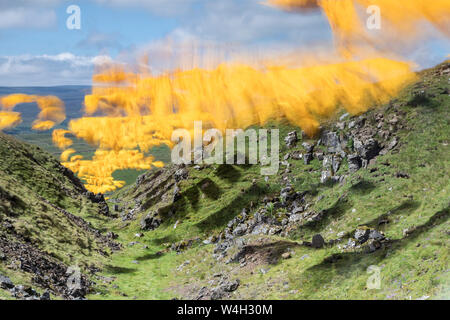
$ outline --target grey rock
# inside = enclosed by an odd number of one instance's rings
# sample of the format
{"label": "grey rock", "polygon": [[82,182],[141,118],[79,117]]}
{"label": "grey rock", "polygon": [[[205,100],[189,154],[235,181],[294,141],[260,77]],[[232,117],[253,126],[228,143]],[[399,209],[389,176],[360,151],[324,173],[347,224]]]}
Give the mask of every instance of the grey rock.
{"label": "grey rock", "polygon": [[369,238],[370,230],[368,229],[358,229],[355,231],[354,238],[361,244],[366,242]]}
{"label": "grey rock", "polygon": [[292,214],[289,218],[289,222],[297,222],[302,220],[302,215],[300,214]]}
{"label": "grey rock", "polygon": [[141,175],[137,178],[136,183],[138,185],[142,184],[145,179],[146,174],[143,174]]}
{"label": "grey rock", "polygon": [[300,206],[295,206],[294,209],[293,209],[291,214],[295,214],[302,213],[304,211],[304,207]]}
{"label": "grey rock", "polygon": [[188,178],[189,174],[188,170],[185,168],[181,168],[176,171],[174,175],[174,179],[178,182],[182,180],[186,180]]}
{"label": "grey rock", "polygon": [[46,290],[42,295],[40,298],[40,300],[51,300],[51,296],[48,290]]}
{"label": "grey rock", "polygon": [[390,150],[394,149],[397,146],[398,142],[397,138],[393,138],[391,142],[388,144],[387,149]]}
{"label": "grey rock", "polygon": [[328,152],[332,153],[338,152],[343,149],[341,148],[340,139],[336,132],[325,132],[321,137],[321,142],[324,146],[328,147]]}
{"label": "grey rock", "polygon": [[322,248],[325,244],[325,240],[323,238],[320,234],[317,234],[312,237],[312,247],[318,249]]}
{"label": "grey rock", "polygon": [[162,222],[161,219],[157,218],[154,213],[149,213],[143,218],[142,219],[140,223],[141,229],[144,230],[148,231],[149,230],[153,230],[157,228],[161,225]]}
{"label": "grey rock", "polygon": [[284,139],[287,146],[287,147],[291,148],[295,146],[298,141],[298,138],[297,133],[298,132],[294,131],[289,133],[288,134]]}
{"label": "grey rock", "polygon": [[369,234],[369,239],[373,239],[379,241],[384,240],[385,238],[385,236],[380,232],[376,230],[371,230]]}
{"label": "grey rock", "polygon": [[267,235],[269,232],[269,227],[265,224],[259,224],[261,225],[257,225],[252,231],[252,234],[257,235]]}
{"label": "grey rock", "polygon": [[176,184],[175,184],[173,196],[173,202],[175,202],[179,200],[182,196],[181,195],[181,191],[178,185]]}
{"label": "grey rock", "polygon": [[345,122],[338,122],[336,125],[337,129],[342,130],[346,129],[345,128],[345,124],[346,126]]}
{"label": "grey rock", "polygon": [[347,243],[344,247],[346,249],[352,249],[356,247],[356,243],[354,239],[349,239]]}
{"label": "grey rock", "polygon": [[241,236],[245,234],[248,228],[249,227],[245,224],[241,224],[243,225],[240,225],[233,230],[233,235],[236,236]]}
{"label": "grey rock", "polygon": [[305,164],[308,165],[313,159],[313,154],[309,153],[308,153],[304,155],[303,159]]}
{"label": "grey rock", "polygon": [[230,282],[226,281],[214,289],[212,290],[211,297],[212,300],[216,300],[224,298],[227,294],[237,290],[240,284],[240,280],[238,279]]}
{"label": "grey rock", "polygon": [[348,167],[350,172],[354,172],[358,171],[361,167],[362,163],[361,158],[357,155],[349,155],[348,158]]}
{"label": "grey rock", "polygon": [[303,143],[302,144],[302,145],[306,151],[308,153],[312,153],[314,149],[314,145],[306,142],[305,142]]}
{"label": "grey rock", "polygon": [[333,173],[336,173],[339,169],[341,165],[341,158],[338,156],[333,156],[332,161],[332,165]]}
{"label": "grey rock", "polygon": [[5,276],[4,276],[0,274],[0,288],[6,289],[10,289],[14,288],[14,284],[12,282],[9,277]]}
{"label": "grey rock", "polygon": [[294,151],[293,153],[292,151],[291,158],[294,160],[302,160],[303,158],[303,154],[299,151]]}
{"label": "grey rock", "polygon": [[331,155],[328,155],[324,156],[322,164],[324,168],[332,168],[332,161],[333,157]]}
{"label": "grey rock", "polygon": [[331,179],[332,175],[330,171],[326,170],[327,171],[322,171],[321,175],[320,182],[321,183],[323,184],[327,182]]}
{"label": "grey rock", "polygon": [[355,150],[361,158],[365,159],[366,160],[370,160],[378,155],[381,149],[378,143],[375,139],[370,138],[364,141],[357,139],[354,140],[354,146]]}

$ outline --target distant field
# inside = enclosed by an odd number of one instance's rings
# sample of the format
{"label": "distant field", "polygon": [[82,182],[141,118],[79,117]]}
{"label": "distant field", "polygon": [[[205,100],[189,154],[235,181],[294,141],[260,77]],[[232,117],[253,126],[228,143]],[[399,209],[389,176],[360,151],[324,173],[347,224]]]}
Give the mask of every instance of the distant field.
{"label": "distant field", "polygon": [[[86,86],[61,86],[59,87],[0,87],[0,96],[18,93],[41,95],[54,95],[60,98],[65,103],[67,119],[57,128],[66,128],[70,120],[81,117],[83,113],[83,108],[84,96],[90,93],[92,87]],[[14,110],[21,113],[23,122],[12,130],[6,130],[5,133],[10,134],[26,142],[36,145],[49,152],[59,159],[61,152],[52,142],[52,130],[43,132],[31,130],[31,126],[40,111],[35,103],[25,103],[17,106]],[[94,153],[96,148],[80,140],[72,138],[74,142],[73,147],[77,152],[77,154],[82,155],[86,159],[90,159]],[[114,178],[125,181],[127,185],[133,183],[139,175],[145,171],[131,170],[122,170],[114,173]],[[166,146],[160,146],[152,149],[149,153],[154,156],[157,161],[162,161],[167,164],[170,160],[170,149]]]}

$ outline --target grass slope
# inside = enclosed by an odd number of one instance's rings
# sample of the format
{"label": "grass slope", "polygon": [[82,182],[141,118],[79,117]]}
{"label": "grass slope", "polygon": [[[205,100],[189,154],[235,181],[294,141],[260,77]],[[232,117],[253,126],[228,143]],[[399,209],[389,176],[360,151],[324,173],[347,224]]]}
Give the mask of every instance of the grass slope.
{"label": "grass slope", "polygon": [[[94,224],[103,225],[108,219],[99,215],[98,205],[90,201],[85,195],[86,191],[79,180],[75,178],[71,172],[59,164],[55,158],[38,147],[23,143],[0,132],[0,240],[7,244],[13,243],[26,248],[35,248],[39,251],[25,263],[32,264],[41,256],[64,266],[78,266],[84,272],[100,266],[102,262],[111,252],[106,241],[98,236],[91,226],[77,217],[88,217]],[[3,257],[0,261],[0,273],[11,277],[14,283],[33,286],[37,285],[32,280],[37,271],[32,272],[25,267],[23,258],[15,255],[13,250],[8,253],[2,251],[8,248],[0,246],[0,253]],[[3,291],[2,296],[11,296]]]}
{"label": "grass slope", "polygon": [[[51,156],[38,148],[17,141],[0,133],[0,238],[32,245],[65,265],[80,265],[84,271],[97,267],[103,269],[99,275],[90,277],[97,282],[89,299],[152,299],[193,298],[203,288],[217,283],[217,273],[241,281],[239,288],[230,295],[234,299],[386,299],[449,298],[449,292],[449,155],[448,144],[450,139],[449,112],[450,101],[449,90],[450,63],[446,63],[420,73],[420,80],[406,89],[393,101],[365,114],[368,121],[373,123],[376,113],[382,113],[387,120],[392,114],[402,113],[401,127],[396,134],[400,143],[393,151],[378,157],[369,167],[348,175],[342,184],[319,184],[322,165],[316,158],[308,166],[301,161],[289,159],[290,178],[297,192],[306,192],[310,212],[323,212],[322,220],[314,222],[300,221],[287,237],[264,235],[247,235],[242,237],[255,248],[254,260],[246,266],[213,257],[215,245],[202,241],[221,235],[231,219],[240,216],[244,207],[252,214],[265,206],[264,198],[278,197],[284,183],[284,166],[280,167],[280,174],[265,179],[260,174],[260,166],[219,165],[205,166],[201,171],[188,166],[189,179],[178,182],[179,200],[173,202],[176,166],[148,172],[136,182],[111,195],[110,208],[118,205],[122,214],[131,215],[130,219],[108,219],[98,214],[99,207],[85,196],[82,186]],[[355,230],[362,227],[381,229],[391,241],[389,245],[370,254],[357,250],[344,250],[343,246],[353,235]],[[110,231],[116,233],[124,248],[113,255],[99,236],[73,222],[62,210],[84,219],[104,234]],[[32,274],[14,266],[13,260],[0,261],[0,273],[8,275],[15,283],[33,284]],[[329,242],[344,233],[343,241],[317,249],[302,245],[318,232]],[[162,224],[153,231],[141,231],[140,218],[152,213],[162,219]],[[367,289],[369,266],[380,267],[381,289]],[[300,130],[283,122],[266,126],[280,129],[281,141],[291,130]],[[300,141],[298,148],[288,150],[282,141],[281,159],[287,153],[302,149]],[[273,209],[270,214],[276,218],[284,214],[283,209]],[[330,119],[323,128],[335,128],[336,119]],[[280,254],[290,250],[292,258],[278,259]],[[348,168],[345,160],[338,173],[346,173]],[[7,292],[0,290],[0,298],[11,298]],[[161,156],[167,157],[167,150],[161,150]]]}

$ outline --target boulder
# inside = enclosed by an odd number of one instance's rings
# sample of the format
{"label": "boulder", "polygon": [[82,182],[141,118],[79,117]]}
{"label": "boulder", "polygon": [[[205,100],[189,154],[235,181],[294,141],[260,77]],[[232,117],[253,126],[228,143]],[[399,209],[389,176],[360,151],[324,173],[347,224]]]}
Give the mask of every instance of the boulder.
{"label": "boulder", "polygon": [[303,158],[305,164],[308,165],[313,159],[313,155],[312,153],[308,153],[304,155]]}
{"label": "boulder", "polygon": [[303,158],[303,154],[299,151],[294,151],[293,153],[292,151],[291,158],[294,160],[302,160]]}
{"label": "boulder", "polygon": [[14,288],[14,284],[12,282],[9,277],[5,276],[4,276],[0,274],[0,288],[6,289],[10,289]]}
{"label": "boulder", "polygon": [[290,252],[287,252],[283,253],[281,257],[284,259],[288,259],[291,258],[291,253]]}
{"label": "boulder", "polygon": [[314,149],[314,145],[306,142],[305,142],[303,143],[302,144],[302,145],[306,151],[308,153],[312,153]]}
{"label": "boulder", "polygon": [[51,300],[51,296],[48,290],[46,290],[42,295],[40,298],[40,300]]}
{"label": "boulder", "polygon": [[317,234],[312,237],[312,244],[311,242],[312,247],[318,249],[322,248],[325,244],[325,240],[323,238],[320,234]]}
{"label": "boulder", "polygon": [[289,133],[288,134],[284,139],[287,146],[288,147],[290,148],[295,147],[297,142],[298,142],[298,138],[297,133],[296,131],[293,131]]}
{"label": "boulder", "polygon": [[354,140],[354,146],[355,150],[360,157],[366,160],[370,160],[377,156],[379,153],[381,149],[378,143],[375,139],[371,138],[364,140],[366,141],[357,139]]}
{"label": "boulder", "polygon": [[323,170],[321,174],[320,183],[322,183],[323,184],[327,182],[331,179],[332,175],[330,171],[328,170],[324,171]]}
{"label": "boulder", "polygon": [[384,240],[385,238],[385,236],[380,232],[376,230],[370,230],[369,237],[369,239],[373,239],[379,241]]}
{"label": "boulder", "polygon": [[359,170],[361,168],[362,164],[361,158],[357,155],[349,155],[348,158],[348,167],[350,172],[355,172]]}
{"label": "boulder", "polygon": [[328,147],[328,152],[333,153],[340,152],[342,150],[339,135],[335,132],[325,132],[321,137],[321,142],[324,146]]}
{"label": "boulder", "polygon": [[361,244],[366,242],[369,238],[370,233],[370,229],[367,229],[363,228],[365,229],[358,229],[355,231],[354,238]]}

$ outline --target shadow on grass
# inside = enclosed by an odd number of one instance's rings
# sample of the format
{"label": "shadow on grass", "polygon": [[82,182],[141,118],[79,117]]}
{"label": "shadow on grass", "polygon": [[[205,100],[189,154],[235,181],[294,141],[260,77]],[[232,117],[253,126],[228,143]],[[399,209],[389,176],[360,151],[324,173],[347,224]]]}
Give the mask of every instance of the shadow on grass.
{"label": "shadow on grass", "polygon": [[128,274],[133,273],[137,271],[137,269],[133,268],[120,267],[116,266],[108,265],[105,267],[105,271],[106,271],[113,274]]}
{"label": "shadow on grass", "polygon": [[233,183],[239,181],[241,174],[233,165],[223,164],[222,164],[215,170],[215,174],[220,178],[226,180],[231,183]]}
{"label": "shadow on grass", "polygon": [[320,220],[314,221],[309,221],[299,226],[299,228],[295,235],[300,236],[304,236],[310,232],[318,233],[327,227],[332,221],[337,219],[343,215],[351,208],[352,204],[347,198],[341,197],[334,203],[332,207],[321,211],[320,213],[322,217]]}
{"label": "shadow on grass", "polygon": [[209,216],[200,222],[195,225],[202,231],[207,231],[225,226],[228,222],[242,211],[242,208],[246,207],[253,201],[257,200],[266,193],[265,189],[257,185],[252,185],[246,192],[240,194],[232,201],[228,205],[213,213]]}
{"label": "shadow on grass", "polygon": [[160,252],[155,252],[157,253],[152,253],[146,254],[142,256],[136,258],[135,260],[140,261],[144,261],[153,260],[161,258],[164,254]]}
{"label": "shadow on grass", "polygon": [[366,195],[371,193],[376,187],[374,183],[364,180],[362,180],[355,184],[350,188],[351,191],[360,195]]}
{"label": "shadow on grass", "polygon": [[151,240],[153,244],[158,245],[160,245],[166,243],[173,243],[177,241],[177,238],[173,235],[172,234],[159,238],[153,239]]}
{"label": "shadow on grass", "polygon": [[399,239],[390,241],[390,247],[378,250],[373,253],[349,252],[333,254],[325,258],[319,263],[307,269],[302,277],[304,280],[301,284],[305,289],[312,290],[323,288],[324,284],[334,281],[336,276],[341,276],[347,278],[351,276],[352,274],[356,276],[365,272],[370,265],[376,265],[381,264],[388,251],[391,256],[395,252],[401,250],[411,242],[424,233],[439,225],[449,220],[450,214],[449,206],[443,210],[436,213],[425,223],[419,226],[409,235]]}
{"label": "shadow on grass", "polygon": [[381,230],[385,229],[385,226],[392,222],[392,218],[399,215],[404,214],[410,214],[419,208],[422,202],[407,200],[401,204],[397,207],[384,214],[383,214],[376,218],[363,225],[377,229]]}
{"label": "shadow on grass", "polygon": [[201,180],[197,185],[204,194],[209,198],[215,200],[219,199],[222,193],[221,189],[220,188],[215,182],[208,178],[204,178],[206,179]]}

